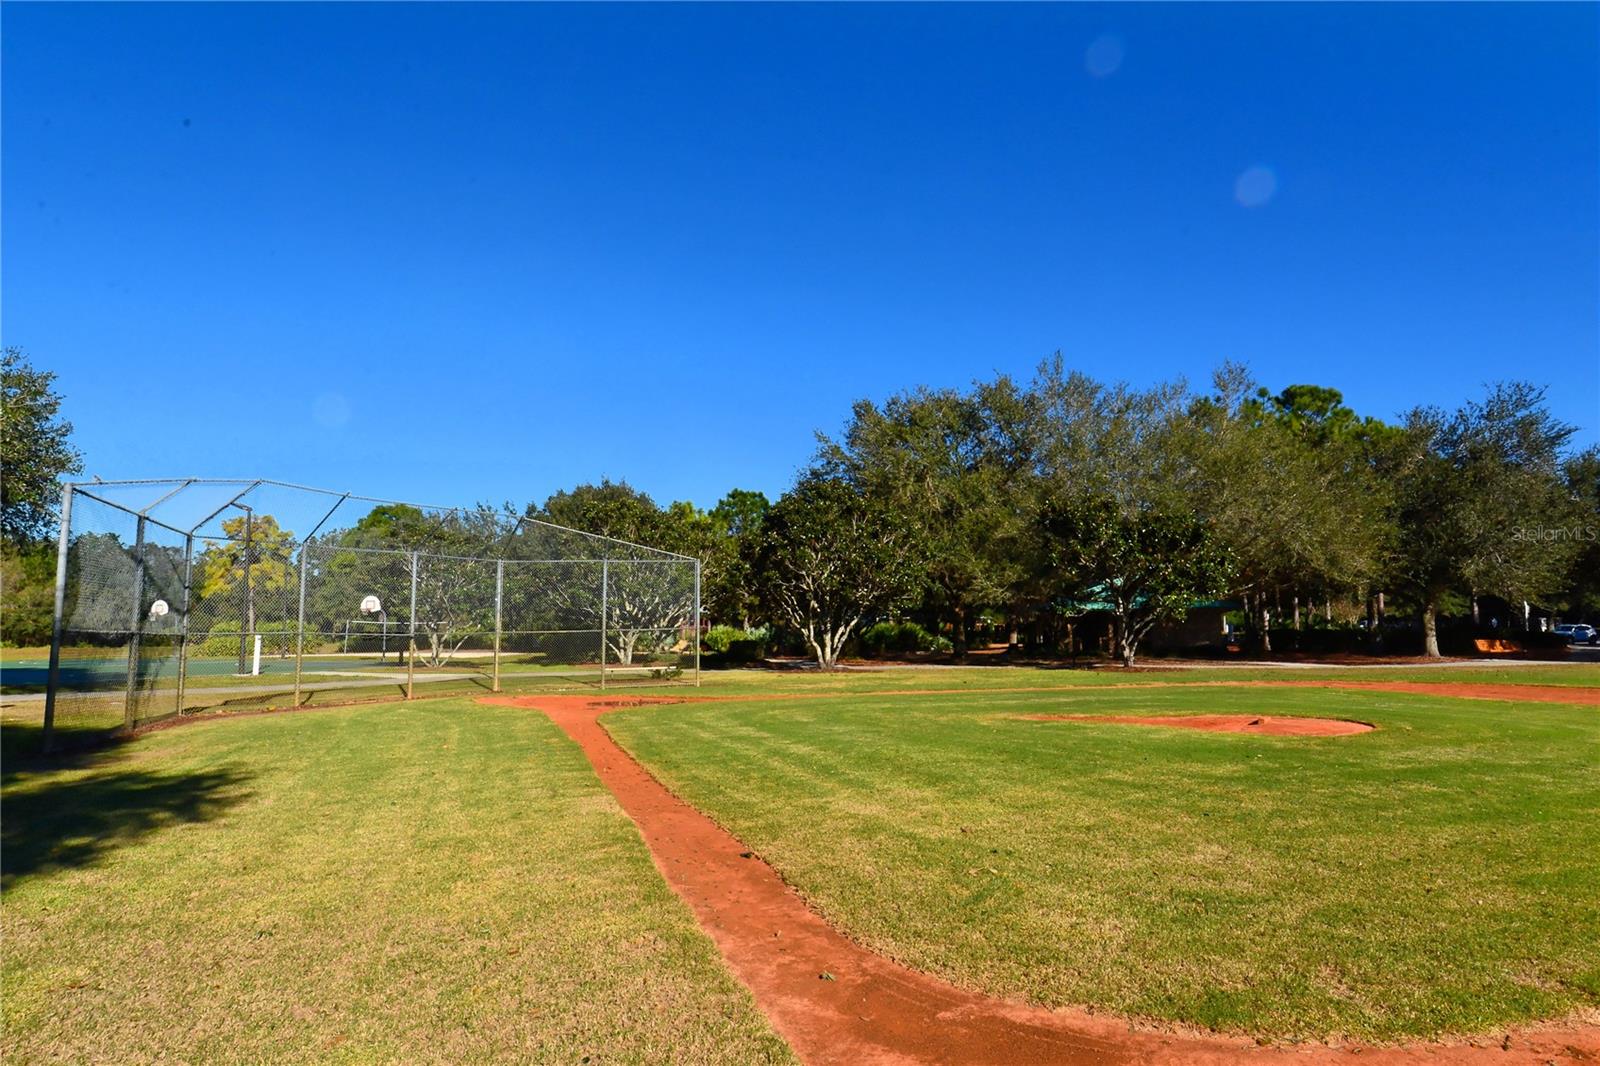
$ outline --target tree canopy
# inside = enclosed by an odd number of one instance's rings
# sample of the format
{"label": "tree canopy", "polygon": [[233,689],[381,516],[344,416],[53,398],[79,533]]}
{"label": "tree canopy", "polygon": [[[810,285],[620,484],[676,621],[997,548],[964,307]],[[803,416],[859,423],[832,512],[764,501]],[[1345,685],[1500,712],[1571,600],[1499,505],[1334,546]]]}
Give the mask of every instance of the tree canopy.
{"label": "tree canopy", "polygon": [[903,604],[917,586],[924,561],[913,530],[898,519],[880,500],[862,494],[840,478],[812,473],[771,508],[747,549],[759,586],[761,600],[775,616],[799,632],[820,666],[832,669],[851,636],[871,613]]}
{"label": "tree canopy", "polygon": [[15,546],[50,534],[57,515],[61,479],[81,471],[81,455],[71,443],[72,424],[59,416],[62,400],[55,390],[56,374],[34,368],[22,349],[12,346],[0,350],[0,471],[0,538]]}

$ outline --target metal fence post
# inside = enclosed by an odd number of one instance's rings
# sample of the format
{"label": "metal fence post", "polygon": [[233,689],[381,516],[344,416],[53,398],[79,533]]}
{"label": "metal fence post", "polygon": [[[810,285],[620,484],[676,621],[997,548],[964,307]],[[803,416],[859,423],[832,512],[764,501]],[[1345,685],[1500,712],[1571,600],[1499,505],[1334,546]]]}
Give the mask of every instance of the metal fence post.
{"label": "metal fence post", "polygon": [[253,536],[253,510],[245,507],[245,533],[243,563],[243,579],[245,598],[244,611],[241,619],[238,664],[238,674],[243,675],[248,674],[248,645],[254,630],[254,603],[252,574]]}
{"label": "metal fence post", "polygon": [[60,656],[64,622],[66,577],[70,544],[70,530],[73,490],[69,483],[62,488],[61,512],[54,594],[54,608],[41,745],[43,752],[50,753],[54,743],[54,719],[59,686]]}
{"label": "metal fence post", "polygon": [[600,686],[603,691],[606,684],[606,676],[605,669],[607,648],[606,643],[606,634],[608,610],[608,575],[609,559],[602,559],[602,583],[600,611]]}
{"label": "metal fence post", "polygon": [[124,730],[131,731],[136,723],[138,681],[139,677],[143,615],[143,591],[145,568],[145,543],[146,517],[139,515],[136,530],[132,607],[132,626],[129,644],[124,725]]}
{"label": "metal fence post", "polygon": [[413,550],[411,557],[410,611],[408,628],[409,634],[408,645],[406,699],[411,700],[414,694],[414,665],[416,650],[416,621],[419,553]]}
{"label": "metal fence post", "polygon": [[693,637],[694,647],[694,685],[699,688],[701,680],[700,675],[701,611],[701,561],[696,559],[694,565],[694,604],[693,617],[694,633]]}
{"label": "metal fence post", "polygon": [[501,691],[501,660],[504,559],[496,559],[495,616],[494,650],[492,691],[497,692]]}
{"label": "metal fence post", "polygon": [[302,544],[300,554],[298,604],[296,639],[295,679],[293,706],[298,707],[301,701],[302,687],[303,655],[307,574],[308,570],[307,561],[308,547]]}
{"label": "metal fence post", "polygon": [[192,592],[192,571],[193,537],[191,533],[185,537],[184,574],[182,591],[183,599],[179,617],[179,641],[176,710],[180,716],[184,713],[188,656],[189,620]]}

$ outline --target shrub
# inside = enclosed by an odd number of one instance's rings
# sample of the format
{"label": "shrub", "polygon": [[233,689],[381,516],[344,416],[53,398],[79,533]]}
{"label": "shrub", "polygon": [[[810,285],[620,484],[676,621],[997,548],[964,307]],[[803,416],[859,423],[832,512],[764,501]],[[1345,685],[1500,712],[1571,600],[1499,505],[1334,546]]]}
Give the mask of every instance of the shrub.
{"label": "shrub", "polygon": [[216,623],[199,646],[198,655],[210,658],[219,658],[238,654],[241,625],[237,622],[224,621]]}
{"label": "shrub", "polygon": [[888,654],[902,654],[920,651],[949,650],[950,644],[948,638],[937,637],[915,622],[892,622],[884,621],[867,628],[861,635],[861,642],[866,654],[873,657]]}
{"label": "shrub", "polygon": [[707,651],[717,654],[723,654],[727,652],[732,642],[736,640],[744,639],[745,635],[744,631],[736,627],[725,625],[717,625],[710,628],[705,634],[703,640],[703,646]]}
{"label": "shrub", "polygon": [[725,625],[717,625],[708,630],[703,639],[704,648],[722,662],[754,662],[765,658],[771,634],[769,629],[764,627],[747,630]]}
{"label": "shrub", "polygon": [[[215,624],[192,653],[198,656],[212,658],[225,658],[238,656],[241,625],[238,621],[225,620]],[[297,623],[292,621],[258,623],[255,631],[263,637],[263,657],[292,655],[295,647]],[[253,654],[253,644],[246,646],[246,656]]]}

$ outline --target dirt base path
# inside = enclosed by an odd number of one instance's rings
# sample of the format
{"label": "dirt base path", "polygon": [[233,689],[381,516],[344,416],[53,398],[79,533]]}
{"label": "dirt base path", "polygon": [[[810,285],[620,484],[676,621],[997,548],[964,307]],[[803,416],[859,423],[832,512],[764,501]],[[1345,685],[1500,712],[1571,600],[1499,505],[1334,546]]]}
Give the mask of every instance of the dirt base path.
{"label": "dirt base path", "polygon": [[1355,1063],[1526,1066],[1600,1061],[1600,1026],[1576,1025],[1515,1032],[1475,1044],[1430,1044],[1403,1048],[1261,1047],[1240,1039],[1135,1029],[1120,1020],[1075,1009],[1047,1010],[980,995],[899,965],[854,943],[823,921],[770,867],[709,818],[679,800],[622,751],[598,722],[599,715],[620,706],[683,702],[672,698],[598,700],[589,696],[484,697],[480,702],[540,709],[581,746],[602,781],[638,827],[662,876],[690,906],[730,967],[801,1059],[812,1066],[886,1066],[904,1064],[1118,1064]]}
{"label": "dirt base path", "polygon": [[1326,737],[1353,735],[1371,731],[1375,728],[1367,723],[1341,719],[1285,716],[1227,715],[1177,715],[1155,716],[1042,714],[1021,715],[1026,720],[1124,724],[1205,731],[1283,736]]}
{"label": "dirt base path", "polygon": [[[1310,687],[1363,690],[1484,700],[1554,703],[1564,703],[1582,706],[1600,707],[1600,689],[1571,686],[1500,684],[1342,680],[1274,680],[1255,681],[1257,685],[1280,687]],[[1223,682],[1222,684],[1248,685],[1252,682]]]}

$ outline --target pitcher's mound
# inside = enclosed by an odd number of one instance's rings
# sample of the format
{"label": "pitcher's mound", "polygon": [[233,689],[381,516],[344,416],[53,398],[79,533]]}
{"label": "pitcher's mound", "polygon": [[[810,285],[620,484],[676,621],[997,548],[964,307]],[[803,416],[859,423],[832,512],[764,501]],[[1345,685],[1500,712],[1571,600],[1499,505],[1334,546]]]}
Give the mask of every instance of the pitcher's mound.
{"label": "pitcher's mound", "polygon": [[1039,715],[1024,716],[1032,720],[1110,723],[1168,727],[1220,732],[1291,736],[1341,736],[1371,731],[1375,727],[1369,724],[1350,720],[1308,717],[1232,715],[1117,716],[1113,715]]}

